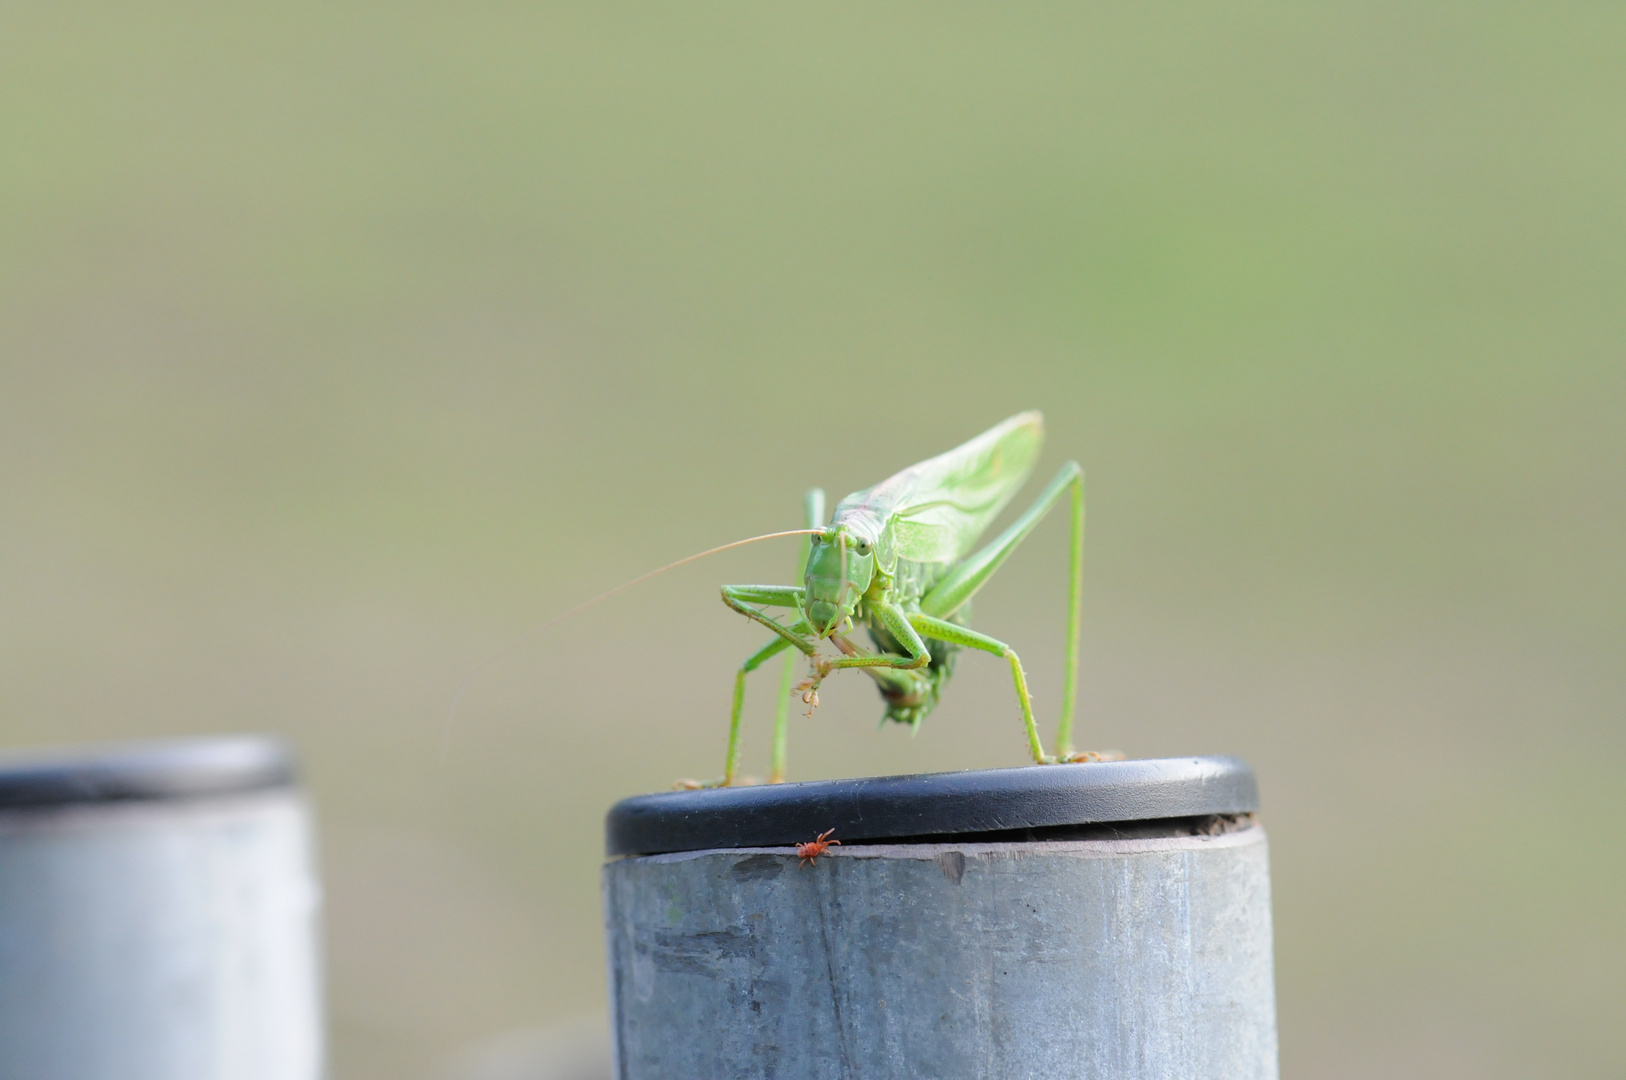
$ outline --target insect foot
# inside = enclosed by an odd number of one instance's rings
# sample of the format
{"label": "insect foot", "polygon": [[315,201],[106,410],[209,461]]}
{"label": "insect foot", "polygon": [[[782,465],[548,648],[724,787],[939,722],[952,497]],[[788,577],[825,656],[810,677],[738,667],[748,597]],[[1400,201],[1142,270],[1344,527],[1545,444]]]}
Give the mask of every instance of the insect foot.
{"label": "insect foot", "polygon": [[1104,751],[1082,751],[1070,753],[1061,760],[1066,763],[1104,762],[1111,761],[1121,761],[1126,759],[1126,755],[1123,751],[1111,750]]}
{"label": "insect foot", "polygon": [[820,679],[810,677],[795,688],[801,692],[801,699],[808,707],[806,718],[811,719],[815,710],[819,705],[818,687]]}
{"label": "insect foot", "polygon": [[828,839],[834,832],[833,828],[821,834],[813,841],[797,845],[797,854],[802,861],[801,866],[811,863],[816,866],[816,858],[825,853],[829,846],[840,846],[841,841]]}
{"label": "insect foot", "polygon": [[706,790],[730,786],[756,786],[762,783],[760,778],[752,776],[735,777],[731,785],[721,778],[704,781],[686,778],[677,780],[673,784],[672,790],[678,791],[689,790]]}

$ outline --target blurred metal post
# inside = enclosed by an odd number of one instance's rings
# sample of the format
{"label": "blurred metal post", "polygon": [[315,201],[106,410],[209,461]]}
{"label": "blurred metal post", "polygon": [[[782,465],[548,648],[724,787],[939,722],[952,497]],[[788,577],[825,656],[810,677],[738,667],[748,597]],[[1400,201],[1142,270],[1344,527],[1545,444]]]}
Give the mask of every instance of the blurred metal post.
{"label": "blurred metal post", "polygon": [[[620,1080],[676,1077],[849,1078],[1060,1078],[1273,1080],[1277,1075],[1268,864],[1252,772],[1235,758],[1195,758],[1017,769],[645,796],[618,804],[608,821],[610,862],[604,875],[615,1049]],[[804,866],[788,844],[830,829],[845,842]]]}
{"label": "blurred metal post", "polygon": [[311,864],[310,820],[285,748],[273,740],[247,737],[164,741],[0,758],[0,1080],[315,1080],[323,1074],[317,926],[318,893]]}

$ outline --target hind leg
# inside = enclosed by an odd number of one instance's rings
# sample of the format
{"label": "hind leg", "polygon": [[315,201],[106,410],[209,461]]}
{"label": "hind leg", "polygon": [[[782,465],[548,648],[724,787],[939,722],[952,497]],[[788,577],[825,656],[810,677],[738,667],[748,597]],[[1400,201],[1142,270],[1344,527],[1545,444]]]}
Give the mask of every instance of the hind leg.
{"label": "hind leg", "polygon": [[[1081,610],[1084,530],[1084,478],[1082,468],[1074,461],[1064,465],[1033,504],[997,538],[959,564],[920,600],[921,613],[941,629],[941,634],[916,627],[925,636],[959,643],[1009,657],[1028,726],[1030,746],[1037,761],[1042,756],[1031,716],[1031,708],[1019,662],[1009,647],[946,622],[978,591],[1064,495],[1071,494],[1068,620],[1062,702],[1057,731],[1058,754],[1061,761],[1072,758],[1072,727],[1076,696]],[[953,633],[964,633],[980,641],[960,641]]]}

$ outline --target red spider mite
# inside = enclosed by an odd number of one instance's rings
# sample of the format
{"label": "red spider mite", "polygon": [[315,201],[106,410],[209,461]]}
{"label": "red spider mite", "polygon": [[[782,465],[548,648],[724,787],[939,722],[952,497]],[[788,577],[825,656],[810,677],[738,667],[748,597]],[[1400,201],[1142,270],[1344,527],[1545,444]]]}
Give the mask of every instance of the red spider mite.
{"label": "red spider mite", "polygon": [[804,865],[811,862],[816,866],[816,858],[825,853],[827,848],[833,845],[840,846],[840,840],[827,840],[834,832],[833,828],[819,835],[816,840],[797,845],[797,854]]}

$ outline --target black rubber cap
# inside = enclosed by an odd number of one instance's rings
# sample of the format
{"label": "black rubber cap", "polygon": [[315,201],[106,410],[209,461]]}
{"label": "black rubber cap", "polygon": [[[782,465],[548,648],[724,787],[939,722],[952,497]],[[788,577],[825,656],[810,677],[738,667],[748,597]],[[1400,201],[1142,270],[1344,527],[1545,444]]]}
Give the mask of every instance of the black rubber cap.
{"label": "black rubber cap", "polygon": [[170,800],[230,794],[290,786],[295,782],[294,758],[285,744],[271,737],[235,736],[160,740],[17,752],[0,755],[0,809],[141,800]]}
{"label": "black rubber cap", "polygon": [[730,848],[784,846],[808,841],[831,828],[843,842],[997,833],[1028,829],[1250,813],[1258,809],[1257,784],[1250,766],[1234,757],[1190,757],[1044,766],[672,792],[631,797],[612,806],[606,818],[606,854],[616,856]]}

